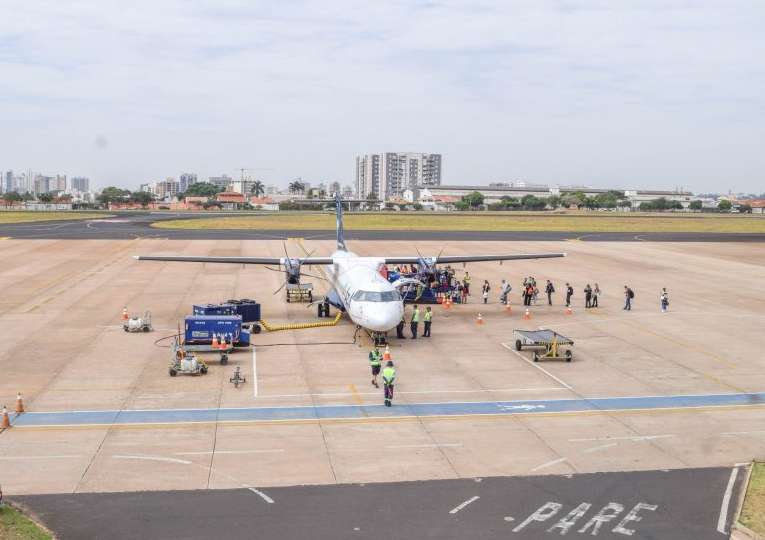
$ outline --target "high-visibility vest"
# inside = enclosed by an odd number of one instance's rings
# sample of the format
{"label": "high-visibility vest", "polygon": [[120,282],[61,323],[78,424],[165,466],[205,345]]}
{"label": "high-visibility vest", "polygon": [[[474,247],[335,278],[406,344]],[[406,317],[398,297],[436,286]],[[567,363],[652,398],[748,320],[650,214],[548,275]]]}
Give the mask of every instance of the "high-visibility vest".
{"label": "high-visibility vest", "polygon": [[411,321],[412,322],[418,323],[420,318],[420,311],[419,309],[415,309],[413,312],[412,318]]}
{"label": "high-visibility vest", "polygon": [[432,318],[432,311],[426,311],[424,314],[424,322],[431,322]]}
{"label": "high-visibility vest", "polygon": [[382,377],[384,383],[389,385],[394,383],[395,378],[396,373],[394,367],[385,367],[382,371]]}
{"label": "high-visibility vest", "polygon": [[382,355],[379,351],[372,351],[369,353],[369,357],[370,365],[373,366],[379,366],[381,365]]}

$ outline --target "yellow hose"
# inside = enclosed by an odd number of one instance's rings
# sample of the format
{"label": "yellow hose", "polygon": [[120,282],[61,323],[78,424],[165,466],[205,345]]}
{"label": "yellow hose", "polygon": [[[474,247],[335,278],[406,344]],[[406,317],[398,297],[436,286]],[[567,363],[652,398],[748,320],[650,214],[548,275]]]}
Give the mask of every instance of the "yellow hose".
{"label": "yellow hose", "polygon": [[334,320],[332,321],[327,321],[308,323],[296,323],[276,325],[270,325],[264,320],[259,321],[260,325],[269,332],[285,330],[292,330],[314,328],[336,326],[340,319],[342,318],[343,312],[338,311]]}

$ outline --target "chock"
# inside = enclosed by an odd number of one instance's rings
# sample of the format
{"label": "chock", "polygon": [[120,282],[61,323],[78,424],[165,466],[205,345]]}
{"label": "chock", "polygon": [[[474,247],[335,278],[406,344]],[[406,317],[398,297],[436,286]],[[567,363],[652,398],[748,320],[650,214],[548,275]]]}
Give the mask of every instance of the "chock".
{"label": "chock", "polygon": [[25,412],[23,400],[21,393],[18,393],[17,396],[15,411],[18,414]]}

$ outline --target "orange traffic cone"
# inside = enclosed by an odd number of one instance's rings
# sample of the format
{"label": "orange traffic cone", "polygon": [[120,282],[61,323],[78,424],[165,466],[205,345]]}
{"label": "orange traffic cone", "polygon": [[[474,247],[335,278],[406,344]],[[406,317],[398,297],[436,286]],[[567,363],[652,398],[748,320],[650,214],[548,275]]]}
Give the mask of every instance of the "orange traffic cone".
{"label": "orange traffic cone", "polygon": [[211,347],[214,349],[218,348],[218,339],[217,334],[214,333],[212,336]]}
{"label": "orange traffic cone", "polygon": [[392,359],[390,349],[388,345],[387,344],[385,350],[383,354],[383,359],[384,361],[388,361]]}
{"label": "orange traffic cone", "polygon": [[126,322],[127,322],[129,318],[128,311],[126,307],[124,307],[122,311],[122,320]]}
{"label": "orange traffic cone", "polygon": [[513,313],[512,312],[512,308],[510,304],[508,303],[505,308],[506,312],[509,314]]}
{"label": "orange traffic cone", "polygon": [[6,429],[11,427],[10,421],[7,409],[4,405],[3,407],[2,416],[2,420],[0,424],[0,429]]}
{"label": "orange traffic cone", "polygon": [[525,320],[530,320],[531,318],[531,314],[529,309],[527,307],[522,318]]}
{"label": "orange traffic cone", "polygon": [[573,312],[571,307],[569,306],[567,306],[565,313],[567,315],[572,315]]}
{"label": "orange traffic cone", "polygon": [[23,401],[21,393],[18,393],[17,396],[15,411],[18,414],[25,412]]}
{"label": "orange traffic cone", "polygon": [[479,312],[477,315],[476,322],[476,324],[481,325],[484,323],[482,316]]}

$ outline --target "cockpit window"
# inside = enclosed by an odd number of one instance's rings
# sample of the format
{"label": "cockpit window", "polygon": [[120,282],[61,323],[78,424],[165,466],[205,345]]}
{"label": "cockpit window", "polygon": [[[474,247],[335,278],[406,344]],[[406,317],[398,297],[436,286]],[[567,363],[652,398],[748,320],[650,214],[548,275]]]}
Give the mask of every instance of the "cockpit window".
{"label": "cockpit window", "polygon": [[352,295],[352,300],[356,301],[375,302],[382,302],[401,301],[401,297],[398,291],[394,290],[392,291],[384,291],[380,292],[374,291],[357,291]]}

